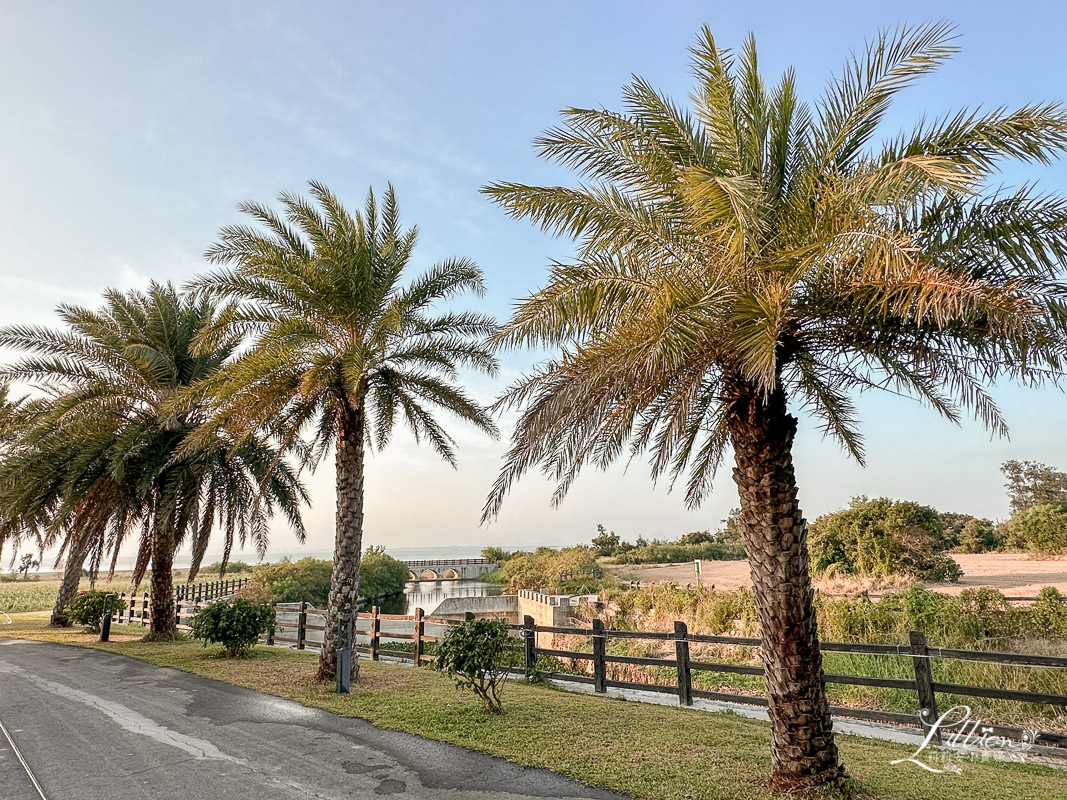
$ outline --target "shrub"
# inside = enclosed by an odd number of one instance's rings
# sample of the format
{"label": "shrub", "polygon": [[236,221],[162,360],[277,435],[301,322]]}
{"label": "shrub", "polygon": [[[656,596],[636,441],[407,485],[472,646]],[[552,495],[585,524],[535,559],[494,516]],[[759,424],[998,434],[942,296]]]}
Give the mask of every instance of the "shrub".
{"label": "shrub", "polygon": [[1047,586],[1040,590],[1038,601],[1031,606],[1030,611],[1034,636],[1055,639],[1062,639],[1067,638],[1067,599],[1055,587]]}
{"label": "shrub", "polygon": [[1039,556],[1055,555],[1067,551],[1067,503],[1053,502],[1022,509],[1001,525],[1002,533],[1007,543],[1012,546],[1021,548]]}
{"label": "shrub", "polygon": [[603,584],[601,568],[596,560],[596,551],[583,545],[559,550],[543,547],[531,552],[520,552],[512,554],[501,566],[499,571],[488,576],[508,585],[509,590],[549,588],[578,592],[599,590]]}
{"label": "shrub", "polygon": [[[235,574],[250,573],[254,570],[254,565],[241,561],[231,561],[226,565],[225,574]],[[207,575],[223,575],[221,562],[216,561],[200,568],[200,572]]]}
{"label": "shrub", "polygon": [[[333,561],[305,558],[294,562],[287,559],[274,563],[257,565],[252,571],[253,583],[240,592],[241,596],[253,601],[286,603],[307,602],[316,607],[325,607],[328,601],[333,565]],[[361,558],[359,592],[362,597],[373,598],[402,592],[409,579],[409,570],[404,563],[386,554],[383,548],[370,547]]]}
{"label": "shrub", "polygon": [[275,612],[269,604],[252,602],[241,597],[230,600],[220,601],[199,609],[194,615],[191,627],[193,637],[204,640],[204,647],[209,643],[220,643],[226,647],[230,657],[241,657],[256,644],[260,636],[272,628],[275,622]]}
{"label": "shrub", "polygon": [[956,548],[959,552],[970,553],[982,553],[994,550],[999,547],[1001,540],[993,523],[987,519],[970,518],[964,524],[959,532]]}
{"label": "shrub", "polygon": [[809,546],[813,571],[828,576],[844,573],[872,577],[886,577],[899,574],[908,575],[927,581],[957,581],[963,573],[956,562],[942,552],[946,543],[944,526],[934,509],[911,502],[898,502],[883,498],[873,500],[855,498],[848,509],[822,516],[811,525],[809,531]]}
{"label": "shrub", "polygon": [[360,595],[369,599],[401,593],[409,579],[409,570],[406,564],[386,554],[383,548],[370,547],[362,558],[360,567],[359,588]]}
{"label": "shrub", "polygon": [[618,552],[622,544],[619,535],[612,531],[609,533],[602,524],[597,524],[598,535],[592,539],[591,544],[593,548],[599,556],[613,556]]}
{"label": "shrub", "polygon": [[258,565],[253,570],[253,578],[256,586],[243,595],[269,602],[291,603],[296,602],[307,602],[319,607],[325,606],[328,597],[332,572],[332,561],[305,558],[294,562],[287,559],[276,563]]}
{"label": "shrub", "polygon": [[509,654],[509,647],[515,643],[508,634],[508,623],[504,620],[476,619],[466,621],[450,629],[440,647],[434,664],[437,669],[455,680],[457,688],[470,687],[483,702],[488,713],[500,713],[502,709],[500,693],[511,668],[503,665]]}
{"label": "shrub", "polygon": [[743,546],[736,544],[726,544],[716,541],[708,541],[700,543],[668,542],[654,542],[619,554],[616,558],[617,564],[673,563],[696,560],[741,560],[745,558]]}
{"label": "shrub", "polygon": [[[104,612],[105,599],[108,594],[116,594],[99,590],[82,591],[71,601],[66,610],[67,619],[72,623],[88,625],[93,632],[100,632],[101,618]],[[127,603],[116,595],[112,599],[111,604],[112,612],[117,612],[125,609]]]}

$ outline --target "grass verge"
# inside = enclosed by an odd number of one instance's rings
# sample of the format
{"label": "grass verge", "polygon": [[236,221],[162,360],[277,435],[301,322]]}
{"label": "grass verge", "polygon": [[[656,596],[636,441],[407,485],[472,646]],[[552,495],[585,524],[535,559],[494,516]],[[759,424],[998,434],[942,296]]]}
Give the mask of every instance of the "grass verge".
{"label": "grass verge", "polygon": [[[362,661],[361,677],[349,696],[340,696],[314,681],[315,654],[259,646],[248,659],[224,659],[222,648],[203,648],[198,642],[146,643],[139,640],[143,629],[113,628],[113,641],[105,645],[77,629],[50,630],[44,617],[23,616],[0,628],[0,636],[26,638],[102,649],[263,692],[342,715],[363,718],[380,727],[402,731],[506,758],[523,766],[547,768],[582,782],[642,798],[665,800],[764,800],[775,796],[764,787],[769,770],[769,726],[731,714],[646,705],[566,693],[549,687],[511,683],[504,692],[504,715],[486,716],[474,695],[456,690],[451,682],[431,670]],[[973,800],[979,798],[1022,800],[1063,796],[1067,773],[1033,765],[972,762],[962,763],[962,774],[931,774],[911,764],[890,765],[890,761],[911,755],[905,746],[839,735],[839,748],[854,782],[849,794],[867,800]]]}

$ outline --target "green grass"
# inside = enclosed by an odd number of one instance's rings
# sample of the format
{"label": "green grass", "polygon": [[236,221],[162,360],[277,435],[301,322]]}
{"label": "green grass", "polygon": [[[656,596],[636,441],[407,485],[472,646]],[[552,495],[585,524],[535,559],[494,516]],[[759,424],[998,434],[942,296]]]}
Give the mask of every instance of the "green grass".
{"label": "green grass", "polygon": [[[430,670],[366,662],[350,696],[340,696],[314,681],[315,654],[259,646],[247,660],[223,659],[221,648],[204,648],[192,641],[147,644],[137,640],[142,630],[114,627],[116,641],[100,646],[93,636],[74,630],[47,630],[44,618],[21,617],[12,626],[0,626],[0,636],[17,636],[99,648],[271,694],[341,715],[364,718],[380,727],[406,732],[507,758],[523,766],[547,768],[582,782],[643,798],[666,800],[762,800],[773,797],[764,784],[769,771],[769,733],[767,724],[733,715],[647,705],[567,693],[549,687],[511,683],[504,691],[504,715],[486,716],[476,698]],[[932,775],[910,764],[891,766],[889,761],[911,755],[906,747],[852,737],[838,736],[842,757],[855,782],[852,794],[864,800],[975,800],[979,798],[1025,800],[1062,795],[1067,775],[1044,767],[1001,763],[963,763],[963,775]]]}
{"label": "green grass", "polygon": [[40,584],[33,582],[23,583],[0,583],[0,612],[13,613],[51,609],[55,601],[57,590],[56,584]]}

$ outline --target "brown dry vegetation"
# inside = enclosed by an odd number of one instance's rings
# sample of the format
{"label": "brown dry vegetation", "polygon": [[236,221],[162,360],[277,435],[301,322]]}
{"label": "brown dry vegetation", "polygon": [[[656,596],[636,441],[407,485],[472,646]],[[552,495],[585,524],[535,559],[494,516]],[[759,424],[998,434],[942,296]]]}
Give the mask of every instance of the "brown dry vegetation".
{"label": "brown dry vegetation", "polygon": [[[965,572],[959,583],[930,583],[924,585],[937,591],[955,595],[966,589],[986,586],[995,588],[1010,596],[1034,596],[1043,586],[1052,586],[1067,595],[1067,558],[1037,559],[1025,553],[985,553],[981,554],[950,554]],[[681,585],[696,584],[693,562],[678,564],[642,565],[605,565],[605,569],[622,580],[639,580],[643,582],[675,582]],[[729,590],[751,585],[747,561],[703,561],[702,566],[702,585],[723,590]],[[814,582],[818,589],[830,592],[852,592],[898,588],[905,584],[888,580],[848,579],[838,578]]]}

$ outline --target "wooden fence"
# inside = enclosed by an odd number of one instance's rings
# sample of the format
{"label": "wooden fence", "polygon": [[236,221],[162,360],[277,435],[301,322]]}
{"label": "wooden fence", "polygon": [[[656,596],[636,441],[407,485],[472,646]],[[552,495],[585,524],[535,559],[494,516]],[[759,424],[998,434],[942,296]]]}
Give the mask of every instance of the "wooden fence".
{"label": "wooden fence", "polygon": [[[522,652],[521,668],[529,678],[537,675],[554,680],[591,684],[596,693],[606,693],[610,687],[675,695],[680,705],[692,705],[695,698],[767,707],[766,697],[704,690],[693,687],[693,672],[763,675],[762,666],[694,660],[690,651],[690,644],[711,644],[759,648],[761,640],[752,638],[691,634],[683,621],[675,622],[673,632],[624,631],[607,629],[601,620],[593,620],[591,628],[542,626],[526,615],[523,625],[510,625],[513,635],[522,641],[514,649]],[[1067,669],[1067,657],[930,647],[923,632],[912,631],[907,645],[820,642],[821,651],[883,656],[903,656],[912,660],[913,678],[890,678],[828,673],[824,675],[826,683],[898,689],[916,693],[918,703],[932,721],[938,718],[937,694],[994,699],[1067,707],[1067,695],[1061,695],[935,682],[931,665],[934,659],[974,661],[993,664]],[[383,655],[419,665],[434,658],[424,653],[425,642],[440,642],[454,621],[426,616],[418,608],[413,616],[382,614],[376,606],[368,613],[357,614],[355,651],[376,661]],[[277,625],[266,643],[304,649],[320,649],[326,611],[303,604],[276,604]],[[678,676],[674,683],[664,684],[615,680],[608,677],[609,664],[670,668]],[[610,654],[607,642],[618,639],[669,642],[674,644],[674,659]],[[830,711],[835,716],[914,726],[919,722],[915,714],[832,705]],[[590,640],[591,651],[565,650],[536,647],[537,635],[544,633],[585,637]],[[591,663],[587,674],[538,669],[538,659],[542,657]],[[1037,731],[1035,743],[1067,748],[1067,734]],[[983,724],[992,734],[1021,740],[1028,733],[1021,728]],[[389,650],[388,643],[399,640],[414,642],[413,651]]]}
{"label": "wooden fence", "polygon": [[[205,606],[216,600],[233,595],[251,579],[241,578],[180,585],[174,588],[174,599],[176,623],[180,630],[188,630],[190,621],[196,609]],[[125,603],[125,608],[112,614],[112,624],[137,624],[149,626],[151,618],[151,605],[149,593],[132,593],[120,592],[118,598]]]}
{"label": "wooden fence", "polygon": [[[416,666],[433,658],[424,653],[424,644],[431,642],[439,642],[443,639],[448,627],[456,622],[444,619],[425,616],[420,608],[411,616],[380,613],[379,607],[373,606],[370,612],[357,614],[354,630],[356,638],[355,651],[360,655],[377,661],[382,656],[410,661]],[[276,627],[264,638],[267,644],[305,650],[320,650],[325,628],[325,610],[315,608],[306,603],[275,603]],[[412,651],[391,649],[389,645],[410,640],[413,644]]]}

